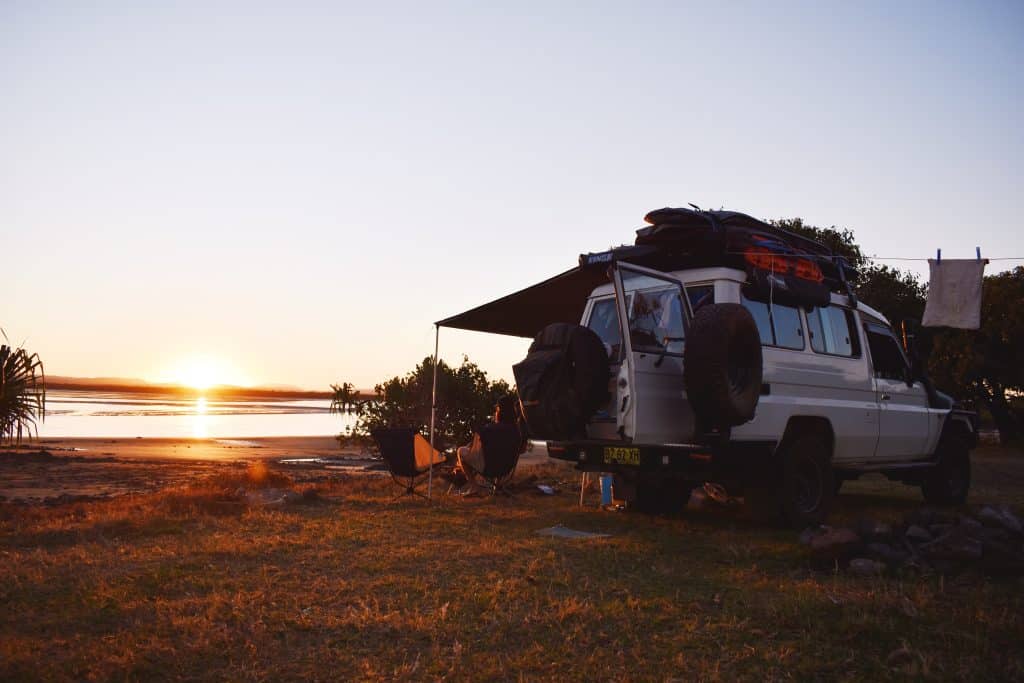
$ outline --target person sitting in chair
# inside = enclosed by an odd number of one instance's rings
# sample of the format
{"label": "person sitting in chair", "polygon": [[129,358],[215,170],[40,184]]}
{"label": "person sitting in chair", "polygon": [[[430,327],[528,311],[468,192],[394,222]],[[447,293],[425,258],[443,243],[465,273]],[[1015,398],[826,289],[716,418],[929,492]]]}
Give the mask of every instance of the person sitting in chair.
{"label": "person sitting in chair", "polygon": [[493,433],[497,433],[506,439],[516,439],[520,453],[525,445],[524,431],[520,428],[516,399],[511,396],[505,396],[498,401],[492,422],[474,432],[472,442],[468,445],[458,448],[457,452],[458,466],[471,484],[475,476],[483,472],[485,468],[485,451],[480,432],[486,429]]}

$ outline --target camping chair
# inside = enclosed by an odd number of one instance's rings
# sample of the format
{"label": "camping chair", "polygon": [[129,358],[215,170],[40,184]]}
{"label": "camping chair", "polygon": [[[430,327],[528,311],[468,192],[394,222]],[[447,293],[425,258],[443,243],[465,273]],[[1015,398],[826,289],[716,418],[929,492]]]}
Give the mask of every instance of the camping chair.
{"label": "camping chair", "polygon": [[407,495],[417,495],[427,500],[427,496],[416,490],[429,475],[433,465],[443,463],[444,459],[415,428],[386,428],[371,430],[371,436],[376,442],[381,455],[395,483],[404,488],[403,492],[394,498],[392,502]]}
{"label": "camping chair", "polygon": [[523,439],[518,429],[508,429],[509,425],[489,424],[478,430],[482,443],[484,459],[484,469],[476,474],[490,487],[492,495],[499,493],[511,495],[507,487],[515,472],[520,455],[524,449]]}

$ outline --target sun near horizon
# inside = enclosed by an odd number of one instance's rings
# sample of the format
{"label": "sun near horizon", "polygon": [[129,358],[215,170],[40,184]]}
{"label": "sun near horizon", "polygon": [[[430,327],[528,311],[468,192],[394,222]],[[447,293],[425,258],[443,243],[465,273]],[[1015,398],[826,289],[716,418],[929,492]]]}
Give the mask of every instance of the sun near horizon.
{"label": "sun near horizon", "polygon": [[217,357],[204,355],[185,358],[180,361],[170,370],[161,376],[159,381],[176,384],[202,392],[217,386],[228,386],[249,387],[253,384],[250,378],[236,368],[229,362]]}

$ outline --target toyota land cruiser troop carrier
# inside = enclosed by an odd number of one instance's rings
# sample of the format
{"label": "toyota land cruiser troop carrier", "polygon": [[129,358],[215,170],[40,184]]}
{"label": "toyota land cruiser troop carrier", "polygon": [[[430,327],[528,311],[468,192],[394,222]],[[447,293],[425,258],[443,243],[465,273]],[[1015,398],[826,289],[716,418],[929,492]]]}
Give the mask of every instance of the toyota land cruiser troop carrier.
{"label": "toyota land cruiser troop carrier", "polygon": [[970,483],[969,451],[977,442],[977,418],[934,388],[915,363],[913,369],[899,336],[881,313],[856,298],[851,285],[858,275],[843,258],[816,242],[737,212],[664,209],[650,212],[633,245],[581,255],[576,269],[437,324],[534,338],[527,357],[513,368],[531,439],[546,441],[550,456],[575,463],[579,470],[614,473],[616,496],[645,511],[681,510],[695,485],[710,481],[743,498],[762,516],[799,526],[822,522],[843,482],[871,471],[920,488],[932,504],[956,504],[965,501]]}

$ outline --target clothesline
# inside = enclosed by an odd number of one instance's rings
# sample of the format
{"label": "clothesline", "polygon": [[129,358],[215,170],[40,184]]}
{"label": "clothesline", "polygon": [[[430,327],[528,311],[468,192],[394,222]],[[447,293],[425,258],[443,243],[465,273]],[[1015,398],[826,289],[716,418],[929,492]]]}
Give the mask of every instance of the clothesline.
{"label": "clothesline", "polygon": [[[763,256],[771,256],[782,259],[789,257],[798,258],[806,255],[800,254],[788,254],[771,251],[737,251],[729,250],[724,253],[732,255],[744,256],[748,255]],[[934,260],[929,257],[922,258],[914,257],[892,257],[864,256],[866,260],[887,261],[899,260],[902,261],[919,261],[924,262],[930,260]],[[984,256],[980,260],[991,261],[1024,261],[1024,257],[992,257]],[[833,256],[841,256],[839,253]]]}
{"label": "clothesline", "polygon": [[[865,256],[869,260],[891,260],[914,261],[927,261],[931,259],[927,258],[899,257],[889,257]],[[1024,257],[991,257],[985,256],[983,260],[994,261],[1024,261]]]}

